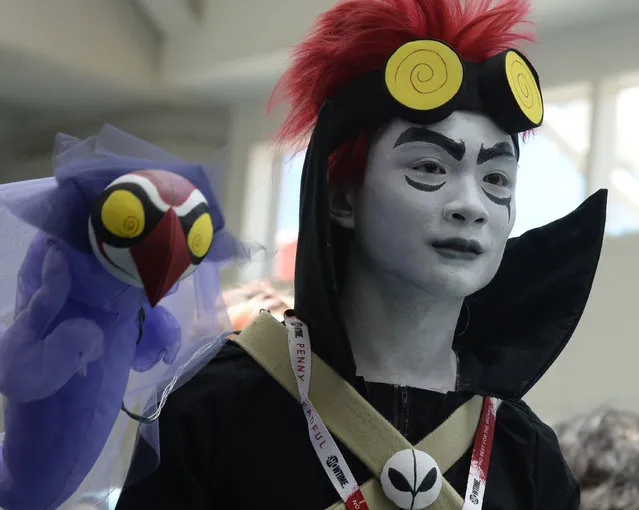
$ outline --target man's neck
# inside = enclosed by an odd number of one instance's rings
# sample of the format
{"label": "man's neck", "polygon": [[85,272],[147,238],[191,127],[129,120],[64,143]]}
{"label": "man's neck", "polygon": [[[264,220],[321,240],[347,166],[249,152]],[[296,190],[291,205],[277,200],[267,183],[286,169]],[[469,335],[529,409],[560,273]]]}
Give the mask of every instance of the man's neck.
{"label": "man's neck", "polygon": [[455,390],[457,371],[457,364],[452,345],[455,330],[463,300],[438,299],[421,289],[370,266],[353,252],[342,294],[340,306],[349,336],[358,374],[368,381],[416,387],[444,392]]}

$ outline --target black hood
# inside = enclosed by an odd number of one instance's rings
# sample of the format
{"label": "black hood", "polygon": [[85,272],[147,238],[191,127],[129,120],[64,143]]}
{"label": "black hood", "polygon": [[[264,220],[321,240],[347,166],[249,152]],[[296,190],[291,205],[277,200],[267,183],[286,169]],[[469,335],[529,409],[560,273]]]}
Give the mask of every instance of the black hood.
{"label": "black hood", "polygon": [[[564,348],[580,320],[592,286],[603,242],[606,210],[607,192],[601,189],[568,216],[509,240],[497,275],[489,285],[465,301],[454,345],[460,360],[459,389],[506,398],[520,398],[540,379]],[[328,155],[346,134],[340,131],[342,114],[328,102],[322,108],[306,156],[302,178],[299,234],[296,261],[295,286],[295,305],[298,316],[308,324],[314,351],[348,381],[355,384],[356,369],[347,334],[339,312],[339,293],[347,262],[352,233],[334,224],[329,214]]]}

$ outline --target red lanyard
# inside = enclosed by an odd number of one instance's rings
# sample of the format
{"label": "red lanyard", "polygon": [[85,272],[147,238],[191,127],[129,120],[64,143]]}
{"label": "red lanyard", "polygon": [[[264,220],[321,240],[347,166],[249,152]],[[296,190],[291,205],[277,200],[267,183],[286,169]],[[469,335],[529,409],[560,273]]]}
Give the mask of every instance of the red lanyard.
{"label": "red lanyard", "polygon": [[493,442],[497,410],[501,402],[500,400],[492,397],[485,397],[481,417],[476,431],[466,492],[465,501],[462,510],[480,510],[482,507],[487,478],[488,469]]}

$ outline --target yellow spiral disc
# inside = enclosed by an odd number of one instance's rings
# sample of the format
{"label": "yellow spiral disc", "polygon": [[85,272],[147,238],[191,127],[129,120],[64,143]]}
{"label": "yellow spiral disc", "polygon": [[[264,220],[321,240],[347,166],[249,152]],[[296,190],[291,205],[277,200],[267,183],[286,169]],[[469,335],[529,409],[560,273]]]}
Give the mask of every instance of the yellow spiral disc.
{"label": "yellow spiral disc", "polygon": [[506,74],[509,86],[514,97],[519,107],[524,114],[533,124],[537,125],[542,121],[543,115],[543,103],[540,90],[534,75],[526,61],[516,51],[509,51],[506,55]]}
{"label": "yellow spiral disc", "polygon": [[110,233],[121,238],[131,239],[137,237],[144,231],[145,223],[145,216],[144,207],[141,201],[132,193],[126,190],[114,190],[108,197],[102,206],[101,215],[101,219],[104,226]]}
{"label": "yellow spiral disc", "polygon": [[453,99],[460,89],[463,82],[463,65],[458,55],[448,46],[441,42],[433,40],[416,40],[405,44],[398,48],[390,58],[385,69],[385,82],[390,93],[398,102],[412,109],[423,111],[431,110],[441,107]]}
{"label": "yellow spiral disc", "polygon": [[204,257],[208,251],[212,243],[214,231],[211,217],[208,213],[204,213],[198,218],[194,222],[187,236],[187,242],[190,250],[193,255],[198,258]]}

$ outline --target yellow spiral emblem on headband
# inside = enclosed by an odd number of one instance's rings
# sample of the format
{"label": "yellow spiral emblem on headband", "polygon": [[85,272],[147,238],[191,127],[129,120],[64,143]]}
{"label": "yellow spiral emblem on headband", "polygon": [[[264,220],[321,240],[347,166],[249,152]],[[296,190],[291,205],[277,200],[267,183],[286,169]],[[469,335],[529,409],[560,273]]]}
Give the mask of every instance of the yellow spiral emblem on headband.
{"label": "yellow spiral emblem on headband", "polygon": [[463,66],[459,57],[453,49],[441,42],[433,40],[417,40],[405,44],[396,50],[387,63],[385,71],[385,81],[390,94],[400,103],[410,108],[421,111],[434,110],[444,105],[454,98],[461,88],[463,81]]}
{"label": "yellow spiral emblem on headband", "polygon": [[509,86],[514,97],[518,105],[522,112],[533,124],[538,125],[541,121],[543,117],[543,104],[539,87],[532,71],[524,59],[516,51],[509,51],[506,55],[506,74]]}

